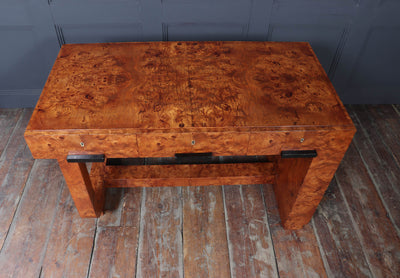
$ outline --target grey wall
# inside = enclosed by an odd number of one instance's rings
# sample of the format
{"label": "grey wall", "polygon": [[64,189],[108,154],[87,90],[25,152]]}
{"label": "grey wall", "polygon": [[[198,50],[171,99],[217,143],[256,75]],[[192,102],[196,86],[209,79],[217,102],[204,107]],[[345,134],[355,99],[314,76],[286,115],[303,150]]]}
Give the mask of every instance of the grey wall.
{"label": "grey wall", "polygon": [[0,107],[25,107],[34,106],[61,45],[65,43],[76,43],[163,40],[257,40],[280,41],[306,41],[310,42],[343,101],[347,103],[400,103],[400,1],[395,0],[201,0],[24,0],[0,0]]}

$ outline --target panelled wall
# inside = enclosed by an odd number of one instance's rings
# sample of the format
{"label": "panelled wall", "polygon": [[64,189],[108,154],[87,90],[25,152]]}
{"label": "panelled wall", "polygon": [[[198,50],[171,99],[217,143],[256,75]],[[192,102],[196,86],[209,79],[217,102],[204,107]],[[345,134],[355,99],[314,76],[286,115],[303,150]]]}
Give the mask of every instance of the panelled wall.
{"label": "panelled wall", "polygon": [[190,0],[1,0],[0,8],[0,107],[21,107],[34,106],[61,45],[67,43],[179,40],[230,40],[307,41],[311,44],[342,99],[346,103],[400,103],[400,4],[398,0],[206,0],[200,1]]}

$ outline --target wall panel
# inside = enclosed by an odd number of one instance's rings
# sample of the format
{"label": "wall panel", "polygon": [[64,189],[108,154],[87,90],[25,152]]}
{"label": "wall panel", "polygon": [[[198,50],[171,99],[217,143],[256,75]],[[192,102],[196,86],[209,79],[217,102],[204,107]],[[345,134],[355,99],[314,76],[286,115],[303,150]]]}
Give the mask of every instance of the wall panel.
{"label": "wall panel", "polygon": [[48,10],[47,2],[32,3],[36,1],[22,0],[15,1],[9,0],[2,0],[0,4],[0,107],[11,107],[32,106],[37,101],[40,90],[44,85],[45,81],[57,54],[57,41],[51,21],[51,15]]}
{"label": "wall panel", "polygon": [[15,107],[34,106],[61,45],[65,43],[83,43],[129,41],[192,40],[236,40],[309,41],[342,99],[345,103],[400,103],[400,69],[398,65],[400,61],[400,2],[396,0],[206,0],[199,1],[192,0],[1,0],[0,5],[0,92],[0,107]]}

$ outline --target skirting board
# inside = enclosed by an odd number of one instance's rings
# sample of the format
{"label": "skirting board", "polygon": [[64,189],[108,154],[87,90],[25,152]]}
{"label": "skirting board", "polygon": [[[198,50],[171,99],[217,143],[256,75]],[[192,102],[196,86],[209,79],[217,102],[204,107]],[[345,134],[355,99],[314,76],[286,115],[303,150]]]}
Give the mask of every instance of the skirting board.
{"label": "skirting board", "polygon": [[22,108],[35,107],[41,93],[42,89],[22,89],[20,90],[0,90],[0,108]]}

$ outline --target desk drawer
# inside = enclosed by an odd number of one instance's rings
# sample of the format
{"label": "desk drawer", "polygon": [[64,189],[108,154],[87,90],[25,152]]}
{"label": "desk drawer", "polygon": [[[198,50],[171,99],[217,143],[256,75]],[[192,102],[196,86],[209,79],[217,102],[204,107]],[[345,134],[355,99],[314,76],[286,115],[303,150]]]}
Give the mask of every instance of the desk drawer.
{"label": "desk drawer", "polygon": [[138,155],[136,138],[136,134],[116,134],[94,135],[65,134],[61,135],[53,135],[29,134],[25,133],[25,138],[34,158],[55,159],[62,157],[66,157],[68,153],[85,154],[103,154],[107,157],[135,157]]}
{"label": "desk drawer", "polygon": [[139,154],[142,157],[170,157],[175,155],[175,153],[190,153],[211,152],[215,155],[221,156],[224,155],[246,155],[249,138],[249,133],[208,132],[206,133],[159,133],[137,134]]}
{"label": "desk drawer", "polygon": [[255,132],[251,134],[248,149],[248,155],[280,155],[281,151],[288,150],[316,150],[329,149],[337,145],[343,145],[347,146],[347,138],[352,138],[352,134],[354,134],[354,130],[326,130],[304,131],[298,130],[300,131],[264,132]]}
{"label": "desk drawer", "polygon": [[247,151],[249,139],[249,133],[239,133],[235,132],[231,133],[227,132],[210,132],[208,133],[193,133],[193,139],[195,143],[193,146],[193,152],[212,152],[215,156],[243,155],[247,155]]}
{"label": "desk drawer", "polygon": [[137,137],[139,153],[139,156],[144,157],[171,157],[175,155],[175,153],[185,153],[192,152],[192,143],[191,145],[192,138],[191,133],[148,133],[146,134],[138,134]]}

